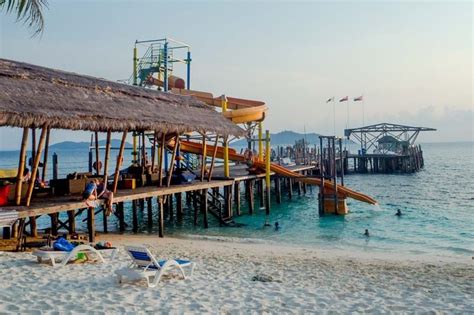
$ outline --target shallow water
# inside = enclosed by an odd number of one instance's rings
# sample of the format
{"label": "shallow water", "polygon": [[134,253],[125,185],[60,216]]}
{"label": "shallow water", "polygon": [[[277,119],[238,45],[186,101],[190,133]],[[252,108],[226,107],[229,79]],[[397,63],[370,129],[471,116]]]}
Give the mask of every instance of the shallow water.
{"label": "shallow water", "polygon": [[[346,177],[346,185],[354,189],[370,195],[379,201],[379,206],[375,207],[349,199],[350,214],[345,216],[318,216],[317,193],[315,189],[309,190],[305,196],[298,196],[295,190],[292,202],[287,202],[287,193],[283,197],[283,203],[279,205],[272,199],[271,214],[268,219],[269,223],[279,222],[281,229],[275,231],[273,227],[263,227],[266,219],[263,209],[258,211],[258,201],[256,197],[256,214],[247,216],[246,204],[242,193],[242,214],[234,220],[246,225],[240,228],[219,227],[216,220],[210,216],[210,228],[206,230],[192,225],[192,211],[187,211],[183,223],[167,222],[165,234],[178,236],[189,235],[225,236],[317,247],[356,251],[443,256],[462,258],[467,258],[474,255],[474,143],[450,143],[448,144],[422,144],[425,160],[425,169],[418,173],[407,175],[350,175]],[[72,153],[63,151],[60,155],[60,165],[77,169],[77,165],[87,165],[87,152],[76,152]],[[0,167],[14,166],[17,158],[17,152],[0,152]],[[116,222],[113,218],[109,223],[111,231],[116,227]],[[140,220],[146,225],[146,214],[139,214]],[[397,209],[401,209],[403,216],[399,217],[394,215]],[[366,238],[363,234],[365,229],[369,229],[370,237]],[[96,227],[101,230],[100,216]],[[39,223],[47,223],[48,219],[44,217]],[[143,225],[142,232],[147,232]],[[153,230],[148,232],[157,233]]]}

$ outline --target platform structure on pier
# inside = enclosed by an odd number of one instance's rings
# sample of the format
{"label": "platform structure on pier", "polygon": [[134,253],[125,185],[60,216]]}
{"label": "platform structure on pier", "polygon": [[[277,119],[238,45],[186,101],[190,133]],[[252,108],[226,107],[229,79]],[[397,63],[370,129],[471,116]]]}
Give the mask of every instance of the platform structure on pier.
{"label": "platform structure on pier", "polygon": [[409,173],[419,171],[424,165],[423,153],[420,146],[415,143],[420,133],[428,131],[437,131],[433,128],[411,126],[388,123],[380,123],[362,127],[346,129],[344,134],[347,138],[355,141],[360,144],[360,148],[356,154],[347,153],[347,161],[353,160],[352,170],[349,169],[348,162],[345,167],[347,172],[368,173]]}

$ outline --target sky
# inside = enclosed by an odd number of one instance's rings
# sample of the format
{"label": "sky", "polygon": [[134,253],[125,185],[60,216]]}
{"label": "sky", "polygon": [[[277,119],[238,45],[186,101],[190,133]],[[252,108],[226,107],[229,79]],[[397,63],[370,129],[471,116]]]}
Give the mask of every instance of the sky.
{"label": "sky", "polygon": [[[263,100],[269,108],[264,128],[274,132],[289,130],[334,134],[334,116],[336,135],[343,135],[343,128],[386,122],[432,127],[439,131],[420,135],[419,142],[474,141],[473,90],[473,5],[471,1],[460,2],[404,1],[393,2],[339,1],[290,1],[187,1],[100,1],[49,1],[49,7],[45,12],[46,27],[42,36],[31,38],[32,32],[10,15],[0,12],[0,57],[115,80],[130,78],[132,70],[132,51],[135,40],[169,37],[188,43],[192,50],[191,88],[236,97]],[[21,135],[17,128],[1,128],[0,149],[18,149]],[[89,139],[89,134],[82,132],[53,131],[51,142]],[[364,96],[364,102],[353,102],[353,97]],[[343,96],[349,96],[350,102],[338,102]],[[175,70],[177,75],[184,73],[184,68]],[[325,102],[335,96],[336,103]]]}

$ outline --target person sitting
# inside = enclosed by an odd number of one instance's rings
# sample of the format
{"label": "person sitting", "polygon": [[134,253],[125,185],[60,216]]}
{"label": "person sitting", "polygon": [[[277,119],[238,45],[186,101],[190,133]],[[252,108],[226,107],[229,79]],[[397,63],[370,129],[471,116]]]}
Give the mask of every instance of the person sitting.
{"label": "person sitting", "polygon": [[95,207],[95,205],[94,201],[98,199],[97,186],[99,184],[99,180],[96,178],[90,181],[86,186],[84,191],[82,195],[82,197],[88,207]]}
{"label": "person sitting", "polygon": [[106,186],[106,183],[102,182],[101,182],[97,185],[98,197],[99,199],[103,199],[106,201],[105,204],[106,216],[110,216],[112,214],[113,210],[113,200],[114,196],[113,192],[109,191]]}

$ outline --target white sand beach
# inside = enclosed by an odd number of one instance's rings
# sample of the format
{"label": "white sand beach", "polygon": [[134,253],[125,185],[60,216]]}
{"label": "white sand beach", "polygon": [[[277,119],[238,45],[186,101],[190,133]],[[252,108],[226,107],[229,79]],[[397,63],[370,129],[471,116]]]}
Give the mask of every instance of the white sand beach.
{"label": "white sand beach", "polygon": [[[30,253],[14,253],[0,252],[0,313],[92,313],[154,312],[158,313],[272,313],[367,312],[371,313],[392,312],[415,312],[474,313],[474,261],[459,262],[371,258],[305,248],[288,247],[263,244],[168,238],[160,239],[155,236],[137,235],[107,235],[100,238],[109,240],[122,249],[115,261],[105,264],[92,263],[70,264],[62,268],[38,263]],[[182,281],[177,276],[165,277],[156,288],[147,288],[144,282],[118,284],[113,271],[127,265],[130,261],[123,249],[123,244],[147,244],[155,255],[165,258],[187,258],[197,262],[194,277]],[[251,281],[255,275],[270,275],[274,282]]]}

